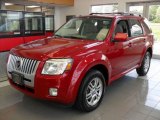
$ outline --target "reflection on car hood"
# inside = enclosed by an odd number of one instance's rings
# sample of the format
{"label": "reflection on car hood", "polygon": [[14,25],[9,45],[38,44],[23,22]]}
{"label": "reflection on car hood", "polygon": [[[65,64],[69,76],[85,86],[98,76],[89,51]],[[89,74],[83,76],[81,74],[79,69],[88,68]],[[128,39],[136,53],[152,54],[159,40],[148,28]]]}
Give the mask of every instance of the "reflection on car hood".
{"label": "reflection on car hood", "polygon": [[99,42],[87,40],[69,39],[70,38],[48,38],[46,39],[38,40],[25,44],[23,44],[12,49],[11,52],[16,55],[33,59],[41,60],[45,60],[51,58],[63,58],[72,57],[75,55],[81,55],[85,53],[86,54],[89,52],[93,52],[93,50],[89,50],[88,52],[88,49],[90,49],[100,44],[102,42]]}

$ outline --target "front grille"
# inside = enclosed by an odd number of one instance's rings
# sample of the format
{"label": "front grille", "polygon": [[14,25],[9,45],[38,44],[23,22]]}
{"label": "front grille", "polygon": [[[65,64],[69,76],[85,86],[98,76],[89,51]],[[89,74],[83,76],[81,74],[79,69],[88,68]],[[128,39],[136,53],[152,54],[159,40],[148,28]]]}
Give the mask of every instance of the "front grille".
{"label": "front grille", "polygon": [[22,73],[27,74],[33,74],[35,71],[36,67],[38,63],[38,61],[25,58],[17,56],[11,55],[9,57],[8,65],[10,69],[15,70]]}

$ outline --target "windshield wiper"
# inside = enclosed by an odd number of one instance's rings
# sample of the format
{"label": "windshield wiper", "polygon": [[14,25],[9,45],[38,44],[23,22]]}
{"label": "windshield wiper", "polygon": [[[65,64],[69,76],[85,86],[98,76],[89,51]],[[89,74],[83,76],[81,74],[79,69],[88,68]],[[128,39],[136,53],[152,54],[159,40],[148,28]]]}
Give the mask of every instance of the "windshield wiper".
{"label": "windshield wiper", "polygon": [[71,38],[76,39],[82,39],[82,38],[74,36],[62,36],[65,38],[70,38],[73,39]]}
{"label": "windshield wiper", "polygon": [[53,36],[57,37],[62,38],[63,36],[56,34]]}

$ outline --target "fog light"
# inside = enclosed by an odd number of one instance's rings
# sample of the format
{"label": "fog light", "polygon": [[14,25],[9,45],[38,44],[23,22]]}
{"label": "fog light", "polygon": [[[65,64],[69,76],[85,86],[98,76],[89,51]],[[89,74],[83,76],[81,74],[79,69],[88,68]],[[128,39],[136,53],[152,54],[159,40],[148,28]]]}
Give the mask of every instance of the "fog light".
{"label": "fog light", "polygon": [[57,96],[58,94],[58,90],[55,88],[50,88],[49,91],[50,96]]}

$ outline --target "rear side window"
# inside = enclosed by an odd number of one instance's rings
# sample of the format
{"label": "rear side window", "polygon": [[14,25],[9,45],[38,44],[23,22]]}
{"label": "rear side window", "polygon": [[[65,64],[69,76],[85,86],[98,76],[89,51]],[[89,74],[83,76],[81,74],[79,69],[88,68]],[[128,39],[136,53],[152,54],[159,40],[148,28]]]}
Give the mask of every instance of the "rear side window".
{"label": "rear side window", "polygon": [[139,21],[135,19],[131,19],[129,20],[130,24],[130,27],[131,37],[134,37],[139,36],[143,34],[143,31],[141,25]]}
{"label": "rear side window", "polygon": [[150,26],[149,25],[149,21],[146,19],[144,19],[144,21],[142,23],[146,33],[149,34],[152,32]]}

